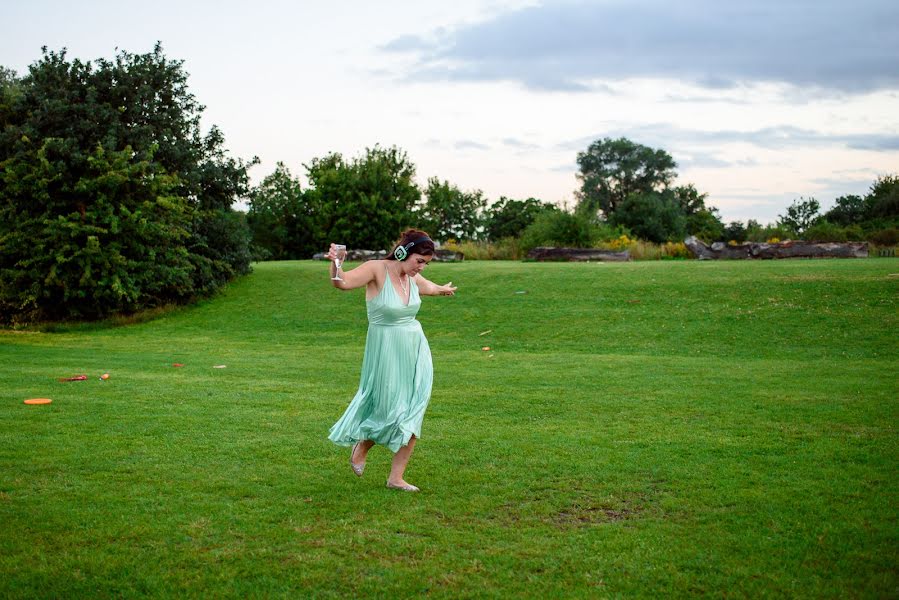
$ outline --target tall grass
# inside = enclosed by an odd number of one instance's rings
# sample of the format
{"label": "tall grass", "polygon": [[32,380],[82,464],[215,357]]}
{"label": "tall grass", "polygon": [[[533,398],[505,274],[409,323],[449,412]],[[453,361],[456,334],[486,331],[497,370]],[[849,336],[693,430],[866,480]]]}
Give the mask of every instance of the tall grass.
{"label": "tall grass", "polygon": [[[632,239],[625,235],[614,238],[598,240],[590,246],[598,248],[619,251],[627,250],[632,260],[690,259],[694,257],[682,242],[668,242],[661,244]],[[526,258],[527,254],[519,239],[514,238],[507,238],[497,242],[475,241],[463,241],[459,242],[452,240],[444,244],[443,248],[463,253],[465,260],[520,260]]]}
{"label": "tall grass", "polygon": [[450,240],[441,247],[457,252],[461,252],[466,260],[521,260],[525,255],[519,239],[510,237],[495,242],[479,241],[460,241]]}

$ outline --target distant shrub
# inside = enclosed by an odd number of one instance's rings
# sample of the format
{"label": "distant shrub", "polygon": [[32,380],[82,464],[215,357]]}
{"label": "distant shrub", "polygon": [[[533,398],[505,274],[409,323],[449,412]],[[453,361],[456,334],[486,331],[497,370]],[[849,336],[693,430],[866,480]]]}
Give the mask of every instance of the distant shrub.
{"label": "distant shrub", "polygon": [[769,240],[775,239],[778,241],[795,238],[795,232],[781,225],[772,225],[762,226],[752,220],[747,228],[745,241],[776,243]]}
{"label": "distant shrub", "polygon": [[560,211],[549,211],[538,215],[534,221],[523,233],[521,239],[521,248],[524,253],[534,248],[540,246],[575,247],[591,247],[595,239],[599,238],[598,227],[588,216],[581,214],[576,214]]}
{"label": "distant shrub", "polygon": [[692,254],[683,242],[667,242],[662,245],[662,258],[684,259],[688,258],[692,258]]}
{"label": "distant shrub", "polygon": [[442,245],[443,249],[464,253],[465,260],[519,260],[524,257],[519,238],[508,237],[495,242],[479,241],[465,241],[461,242],[451,239]]}
{"label": "distant shrub", "polygon": [[899,228],[894,227],[892,228],[886,229],[876,232],[869,236],[869,241],[879,246],[894,246],[899,245]]}
{"label": "distant shrub", "polygon": [[693,258],[692,254],[683,242],[667,242],[659,244],[641,240],[635,240],[631,239],[626,247],[618,246],[614,248],[607,248],[622,251],[627,250],[631,259],[640,261],[647,260],[688,259]]}
{"label": "distant shrub", "polygon": [[[632,260],[651,260],[692,258],[692,254],[682,242],[669,242],[658,244],[632,238],[623,233],[616,237],[592,243],[582,246],[566,245],[574,247],[589,247],[620,252],[628,251]],[[520,260],[526,257],[526,253],[520,240],[516,238],[505,238],[497,242],[477,241],[466,241],[460,242],[450,238],[441,248],[463,253],[466,260]],[[607,229],[605,233],[613,232],[618,233],[619,229]],[[594,233],[603,229],[602,224],[595,228]],[[555,243],[546,243],[545,245],[563,245]]]}
{"label": "distant shrub", "polygon": [[606,221],[594,224],[592,233],[593,235],[593,247],[598,247],[612,249],[617,245],[620,249],[625,247],[636,238],[627,227],[618,225],[614,225]]}
{"label": "distant shrub", "polygon": [[619,251],[628,249],[636,240],[631,239],[627,234],[623,234],[616,238],[601,242],[598,246],[603,249]]}
{"label": "distant shrub", "polygon": [[841,226],[826,220],[820,220],[809,228],[805,233],[804,238],[809,241],[828,242],[842,242],[863,240],[865,236],[858,225]]}

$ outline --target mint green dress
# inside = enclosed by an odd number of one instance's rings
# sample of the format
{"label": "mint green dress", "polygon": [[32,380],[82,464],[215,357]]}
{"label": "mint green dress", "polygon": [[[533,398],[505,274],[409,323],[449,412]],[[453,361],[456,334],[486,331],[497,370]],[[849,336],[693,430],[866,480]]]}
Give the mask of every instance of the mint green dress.
{"label": "mint green dress", "polygon": [[359,388],[344,414],[330,429],[329,439],[339,445],[350,446],[361,440],[371,440],[395,452],[408,443],[412,435],[419,439],[423,419],[431,394],[433,371],[431,353],[420,323],[415,319],[421,303],[418,287],[410,277],[410,300],[406,305],[394,288],[388,272],[383,288],[376,297],[366,302],[369,325],[366,341]]}

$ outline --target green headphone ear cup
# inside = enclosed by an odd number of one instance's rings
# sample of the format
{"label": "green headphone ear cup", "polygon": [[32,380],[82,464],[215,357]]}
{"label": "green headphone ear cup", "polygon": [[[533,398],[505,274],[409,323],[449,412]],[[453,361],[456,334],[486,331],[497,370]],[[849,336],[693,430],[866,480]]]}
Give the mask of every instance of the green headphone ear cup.
{"label": "green headphone ear cup", "polygon": [[394,257],[399,261],[404,261],[408,255],[406,248],[403,246],[398,246],[394,252]]}

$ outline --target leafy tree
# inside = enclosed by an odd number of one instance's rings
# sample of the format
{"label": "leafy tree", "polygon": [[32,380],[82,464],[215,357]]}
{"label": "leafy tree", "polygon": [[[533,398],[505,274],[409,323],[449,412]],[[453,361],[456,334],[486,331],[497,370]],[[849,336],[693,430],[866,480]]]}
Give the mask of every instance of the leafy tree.
{"label": "leafy tree", "polygon": [[823,215],[824,219],[831,223],[844,226],[863,222],[866,219],[868,206],[864,198],[857,195],[847,195],[836,198],[834,206],[828,212]]}
{"label": "leafy tree", "polygon": [[447,181],[441,182],[436,176],[428,179],[428,186],[425,193],[426,199],[417,212],[420,226],[436,239],[443,241],[450,239],[467,240],[475,239],[482,227],[482,219],[481,212],[487,204],[480,189],[465,193]]}
{"label": "leafy tree", "polygon": [[499,240],[504,238],[519,237],[526,228],[541,214],[548,211],[559,211],[558,207],[548,203],[544,203],[534,198],[529,198],[525,200],[517,200],[501,197],[499,201],[488,208],[485,215],[485,232],[488,239],[493,240]]}
{"label": "leafy tree", "polygon": [[0,132],[9,124],[9,120],[12,115],[13,106],[21,94],[21,83],[15,71],[2,66],[0,66]]}
{"label": "leafy tree", "polygon": [[305,194],[301,188],[300,181],[292,176],[288,168],[283,163],[278,162],[275,171],[266,177],[251,191],[247,219],[252,233],[254,245],[267,252],[269,257],[278,260],[308,258],[321,248],[318,219],[319,211],[310,202],[312,194]]}
{"label": "leafy tree", "polygon": [[415,224],[414,208],[419,201],[421,193],[414,181],[415,167],[409,160],[406,153],[395,147],[385,148],[377,147],[366,149],[364,155],[348,162],[338,152],[314,159],[306,167],[309,186],[305,193],[309,203],[318,210],[320,227],[317,244],[320,248],[329,241],[344,243],[353,248],[390,249],[401,231]]}
{"label": "leafy tree", "polygon": [[18,79],[19,79],[15,70],[0,65],[0,89],[12,87],[18,84]]}
{"label": "leafy tree", "polygon": [[194,282],[198,293],[205,294],[217,289],[234,277],[250,272],[250,232],[244,215],[233,210],[231,206],[236,199],[249,197],[250,189],[247,168],[259,161],[255,158],[248,163],[228,157],[223,150],[224,138],[220,130],[214,126],[202,140],[200,159],[190,174],[193,182],[186,190],[197,210],[188,244],[192,261],[196,267]]}
{"label": "leafy tree", "polygon": [[702,209],[692,214],[686,216],[686,232],[708,242],[723,240],[725,237],[725,228],[719,216],[716,208]]}
{"label": "leafy tree", "polygon": [[[890,233],[885,233],[899,225],[899,175],[886,175],[877,178],[864,198],[856,195],[848,195],[837,198],[833,206],[823,217],[828,223],[842,227],[846,230],[838,234],[836,229],[825,227],[814,231],[816,239],[833,238],[843,235],[848,239],[869,239],[870,241],[890,239]],[[852,229],[853,224],[861,229],[861,235],[856,229]]]}
{"label": "leafy tree", "polygon": [[724,238],[724,225],[721,220],[717,208],[706,206],[705,202],[707,195],[698,191],[692,183],[687,185],[674,187],[671,192],[675,201],[686,218],[686,230],[688,234],[693,235],[707,242],[720,240]]}
{"label": "leafy tree", "polygon": [[660,243],[670,240],[682,240],[685,234],[687,223],[681,207],[670,190],[664,193],[648,192],[632,194],[622,201],[609,219],[612,224],[625,227],[638,237],[653,242]]}
{"label": "leafy tree", "polygon": [[214,127],[205,137],[200,131],[201,107],[189,92],[181,61],[168,61],[158,44],[153,52],[138,56],[123,51],[112,61],[69,61],[65,52],[46,51],[20,80],[5,70],[0,77],[0,241],[0,319],[8,322],[73,317],[90,318],[193,298],[214,291],[228,279],[249,269],[247,224],[229,207],[248,190],[247,165],[224,155],[222,133]]}
{"label": "leafy tree", "polygon": [[820,206],[819,202],[813,198],[806,199],[800,198],[792,203],[787,209],[785,215],[779,215],[779,223],[785,228],[794,232],[797,236],[802,236],[805,232],[815,221],[818,217],[818,213]]}
{"label": "leafy tree", "polygon": [[885,175],[877,178],[866,197],[866,202],[868,205],[868,217],[874,219],[881,219],[896,222],[899,218],[899,175]]}
{"label": "leafy tree", "polygon": [[675,177],[676,162],[665,150],[656,150],[633,142],[625,138],[613,139],[606,138],[593,142],[585,152],[577,153],[579,172],[577,176],[581,183],[578,210],[592,216],[600,212],[607,218],[611,218],[621,204],[632,195],[645,195],[665,189]]}
{"label": "leafy tree", "polygon": [[[705,211],[709,210],[706,206],[705,202],[707,195],[698,191],[692,183],[687,185],[674,187],[672,190],[673,196],[677,203],[681,208],[685,216],[689,217],[701,211]],[[717,209],[710,209],[716,212]]]}

